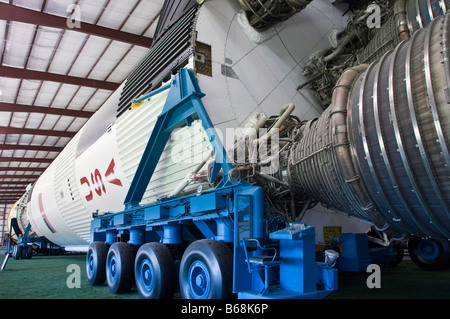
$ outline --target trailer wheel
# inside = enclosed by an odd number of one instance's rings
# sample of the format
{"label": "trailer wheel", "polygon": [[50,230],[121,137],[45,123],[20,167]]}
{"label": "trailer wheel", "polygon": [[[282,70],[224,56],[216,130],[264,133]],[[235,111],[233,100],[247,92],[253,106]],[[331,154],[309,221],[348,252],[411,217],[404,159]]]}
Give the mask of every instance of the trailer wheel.
{"label": "trailer wheel", "polygon": [[183,255],[180,266],[180,290],[182,298],[187,299],[226,299],[232,297],[232,287],[233,255],[230,249],[224,243],[214,240],[205,239],[196,241],[189,246]]}
{"label": "trailer wheel", "polygon": [[440,270],[448,266],[450,259],[450,248],[448,242],[444,241],[440,241],[429,238],[430,239],[423,239],[415,237],[411,237],[408,242],[408,251],[411,258],[416,265],[425,270],[435,271]]}
{"label": "trailer wheel", "polygon": [[31,259],[32,257],[33,249],[32,245],[27,245],[26,258],[27,259]]}
{"label": "trailer wheel", "polygon": [[131,246],[123,242],[116,242],[111,245],[108,251],[106,262],[106,278],[111,293],[116,294],[125,293],[130,291],[134,278],[134,255]]}
{"label": "trailer wheel", "polygon": [[89,282],[92,286],[99,285],[103,285],[106,280],[106,260],[108,249],[105,243],[101,242],[92,242],[89,246],[86,258],[86,269],[87,277]]}
{"label": "trailer wheel", "polygon": [[18,259],[16,258],[17,254],[17,249],[15,244],[12,249],[12,255],[11,255],[13,259]]}
{"label": "trailer wheel", "polygon": [[17,260],[22,259],[22,257],[23,247],[19,244],[20,245],[15,245],[13,248],[12,257]]}
{"label": "trailer wheel", "polygon": [[168,299],[172,298],[175,290],[176,275],[174,261],[168,248],[164,244],[154,242],[142,245],[137,253],[135,261],[135,280],[137,289],[140,295],[144,299]]}

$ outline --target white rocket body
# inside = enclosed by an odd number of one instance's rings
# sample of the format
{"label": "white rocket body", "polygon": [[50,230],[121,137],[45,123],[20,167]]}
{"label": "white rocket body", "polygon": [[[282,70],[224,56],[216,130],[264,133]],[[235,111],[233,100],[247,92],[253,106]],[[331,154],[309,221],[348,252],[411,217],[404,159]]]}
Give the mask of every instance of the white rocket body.
{"label": "white rocket body", "polygon": [[[295,89],[307,80],[303,75],[302,67],[312,52],[330,46],[329,36],[336,30],[343,30],[348,18],[328,0],[316,0],[291,18],[262,33],[251,33],[252,29],[245,25],[242,12],[236,0],[210,0],[204,2],[199,11],[196,26],[197,41],[210,45],[212,50],[212,76],[198,74],[197,78],[201,89],[206,95],[202,101],[217,131],[222,133],[222,138],[225,145],[226,129],[250,127],[261,114],[269,116],[278,114],[282,106],[288,103],[294,103],[296,108],[293,114],[304,120],[318,117],[323,110],[307,90],[299,91]],[[85,251],[89,245],[90,235],[90,224],[93,212],[117,212],[124,209],[123,202],[156,120],[163,107],[168,91],[162,92],[135,109],[126,112],[116,119],[115,109],[119,102],[122,85],[76,135],[61,153],[36,182],[26,209],[26,216],[36,234],[72,251]],[[190,127],[186,127],[173,134],[164,152],[143,198],[143,204],[156,201],[158,197],[170,194],[201,161],[211,147],[199,122]],[[186,144],[191,151],[186,153]],[[193,56],[190,63],[195,63]]]}

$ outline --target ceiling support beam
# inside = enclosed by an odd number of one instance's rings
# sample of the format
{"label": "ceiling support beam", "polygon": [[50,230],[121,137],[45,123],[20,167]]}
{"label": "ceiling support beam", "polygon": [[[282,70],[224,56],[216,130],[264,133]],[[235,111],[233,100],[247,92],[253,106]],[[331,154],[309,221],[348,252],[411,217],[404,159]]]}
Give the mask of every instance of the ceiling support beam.
{"label": "ceiling support beam", "polygon": [[4,127],[0,127],[0,134],[12,134],[39,135],[44,136],[65,137],[71,138],[77,133],[75,132],[60,131],[52,130],[29,129],[24,128]]}
{"label": "ceiling support beam", "polygon": [[4,197],[0,196],[0,204],[5,205],[11,205],[15,203],[20,197],[21,196],[13,197]]}
{"label": "ceiling support beam", "polygon": [[37,172],[41,173],[45,171],[46,169],[47,168],[39,167],[0,167],[0,172]]}
{"label": "ceiling support beam", "polygon": [[97,89],[102,89],[111,91],[115,91],[120,85],[120,83],[116,83],[78,77],[69,76],[46,72],[36,71],[26,69],[9,67],[7,66],[0,66],[0,77],[12,78],[30,80],[44,81],[48,81],[68,84],[80,86],[89,87]]}
{"label": "ceiling support beam", "polygon": [[16,112],[35,113],[55,115],[65,116],[69,116],[81,118],[89,118],[96,112],[83,111],[66,109],[45,107],[36,106],[19,104],[8,103],[0,102],[0,112]]}
{"label": "ceiling support beam", "polygon": [[0,19],[4,20],[21,22],[26,23],[60,29],[74,31],[127,43],[132,45],[136,45],[148,48],[152,45],[152,38],[150,38],[122,31],[108,28],[92,24],[81,22],[78,25],[73,23],[72,17],[65,18],[13,5],[4,3],[0,3]]}
{"label": "ceiling support beam", "polygon": [[12,157],[0,157],[0,162],[10,162],[37,163],[50,163],[54,161],[54,159],[40,158],[30,158]]}
{"label": "ceiling support beam", "polygon": [[[0,191],[3,191],[8,190],[8,191],[12,190],[17,191],[21,191],[27,187],[25,186],[26,187],[20,186],[16,186],[18,185],[8,187],[8,186],[1,185],[0,187]],[[4,182],[7,184],[10,182]]]}
{"label": "ceiling support beam", "polygon": [[29,175],[31,174],[24,175],[20,175],[4,174],[0,174],[0,179],[6,179],[4,178],[13,179],[35,179],[39,177],[39,175]]}
{"label": "ceiling support beam", "polygon": [[34,151],[55,152],[60,152],[64,149],[63,147],[49,146],[29,145],[22,145],[4,144],[0,144],[0,150],[17,150]]}

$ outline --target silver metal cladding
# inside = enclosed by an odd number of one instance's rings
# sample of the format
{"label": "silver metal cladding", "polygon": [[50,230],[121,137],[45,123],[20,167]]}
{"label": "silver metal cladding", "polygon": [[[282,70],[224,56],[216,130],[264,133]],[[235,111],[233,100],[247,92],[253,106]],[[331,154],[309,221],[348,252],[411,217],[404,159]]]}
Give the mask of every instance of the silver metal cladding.
{"label": "silver metal cladding", "polygon": [[261,31],[267,29],[275,24],[288,19],[288,18],[304,9],[312,0],[237,0],[244,11],[246,11],[249,22],[254,28]]}
{"label": "silver metal cladding", "polygon": [[418,30],[411,39],[401,42],[399,46],[387,53],[378,61],[373,63],[362,73],[362,67],[347,70],[342,76],[334,90],[332,104],[317,121],[313,122],[301,141],[293,146],[290,156],[289,171],[299,193],[306,193],[310,197],[353,216],[367,220],[394,237],[409,235],[446,239],[450,238],[450,128],[449,87],[450,83],[448,59],[449,51],[450,12],[430,22],[429,28]]}

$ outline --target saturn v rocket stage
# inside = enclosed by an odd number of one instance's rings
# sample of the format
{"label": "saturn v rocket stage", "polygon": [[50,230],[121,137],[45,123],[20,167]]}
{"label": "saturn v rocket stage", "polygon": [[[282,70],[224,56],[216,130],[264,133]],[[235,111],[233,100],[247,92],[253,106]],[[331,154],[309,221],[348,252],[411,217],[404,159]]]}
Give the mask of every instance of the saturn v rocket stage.
{"label": "saturn v rocket stage", "polygon": [[[181,1],[183,8],[173,5],[179,1],[166,1],[149,55],[130,75],[122,85],[86,124],[16,205],[10,215],[16,217],[23,229],[30,223],[33,234],[74,251],[86,251],[89,244],[90,222],[94,212],[115,212],[123,210],[123,202],[147,142],[167,96],[166,90],[147,99],[139,97],[158,88],[183,66],[192,67],[204,96],[203,103],[223,143],[230,151],[237,176],[263,188],[272,213],[290,220],[300,219],[306,210],[318,203],[369,224],[394,238],[431,238],[444,243],[450,238],[450,63],[450,16],[444,14],[450,5],[448,1],[398,1],[393,5],[387,1],[376,1],[383,25],[380,29],[367,27],[371,12],[365,9],[342,13],[341,5],[322,0],[308,1],[207,0],[203,1]],[[207,181],[211,149],[201,124],[195,121],[172,135],[143,198],[144,203],[151,203],[164,196],[176,196],[196,189],[198,185],[215,187]],[[258,153],[264,145],[269,149],[263,157]],[[272,145],[276,136],[277,148]]]}

